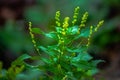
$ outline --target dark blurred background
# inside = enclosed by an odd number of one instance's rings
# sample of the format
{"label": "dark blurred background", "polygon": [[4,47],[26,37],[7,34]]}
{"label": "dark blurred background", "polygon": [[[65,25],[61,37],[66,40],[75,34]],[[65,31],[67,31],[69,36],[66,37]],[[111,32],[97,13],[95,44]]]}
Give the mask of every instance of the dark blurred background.
{"label": "dark blurred background", "polygon": [[[7,69],[10,65],[12,61],[22,54],[26,53],[29,54],[34,54],[35,52],[31,39],[29,35],[28,26],[28,22],[30,21],[32,22],[34,27],[39,27],[46,32],[54,29],[55,19],[54,21],[55,12],[58,10],[62,11],[61,12],[61,19],[62,21],[65,16],[70,16],[71,19],[74,11],[74,8],[78,6],[80,7],[80,10],[77,23],[79,26],[81,18],[81,17],[84,12],[87,11],[89,12],[89,18],[88,16],[87,26],[93,25],[94,26],[101,20],[105,20],[104,24],[94,36],[93,34],[91,46],[88,51],[94,58],[95,59],[101,59],[105,60],[105,62],[98,65],[98,69],[99,67],[101,69],[100,73],[95,76],[97,80],[101,79],[102,78],[106,80],[120,80],[120,0],[108,0],[110,1],[104,0],[0,0],[0,59],[3,63],[3,67]],[[53,42],[48,39],[46,39],[46,40],[42,38],[36,37],[37,43],[41,45],[44,45],[49,44]]]}

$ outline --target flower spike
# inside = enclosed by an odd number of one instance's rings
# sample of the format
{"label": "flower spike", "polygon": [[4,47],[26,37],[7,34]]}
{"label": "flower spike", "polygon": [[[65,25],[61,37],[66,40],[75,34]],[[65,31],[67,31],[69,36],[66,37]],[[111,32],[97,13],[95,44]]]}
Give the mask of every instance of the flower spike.
{"label": "flower spike", "polygon": [[90,26],[90,34],[89,32],[88,42],[86,46],[88,47],[90,44],[90,40],[93,33],[93,26]]}
{"label": "flower spike", "polygon": [[69,17],[65,17],[63,24],[63,28],[66,29],[69,25],[68,21],[69,21],[70,18]]}
{"label": "flower spike", "polygon": [[98,29],[98,28],[102,26],[104,22],[104,20],[101,20],[97,25],[95,29],[94,28],[95,33]]}
{"label": "flower spike", "polygon": [[80,8],[78,7],[76,7],[74,11],[73,19],[72,23],[74,26],[77,20],[79,11]]}
{"label": "flower spike", "polygon": [[55,17],[56,22],[56,26],[60,26],[61,25],[60,22],[60,11],[57,11]]}
{"label": "flower spike", "polygon": [[88,16],[88,12],[85,12],[83,15],[82,20],[80,26],[81,27],[85,27],[85,24],[87,20]]}
{"label": "flower spike", "polygon": [[39,54],[40,54],[39,49],[38,50],[37,46],[34,35],[32,32],[32,22],[29,22],[29,31],[32,41],[33,44],[35,48],[38,53]]}

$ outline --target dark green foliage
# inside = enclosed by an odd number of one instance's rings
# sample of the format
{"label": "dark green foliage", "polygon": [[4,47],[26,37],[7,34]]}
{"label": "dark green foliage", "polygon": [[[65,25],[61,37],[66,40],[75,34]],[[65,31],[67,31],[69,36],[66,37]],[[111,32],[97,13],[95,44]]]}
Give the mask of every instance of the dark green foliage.
{"label": "dark green foliage", "polygon": [[[60,14],[61,13],[57,12],[56,20],[58,20],[56,23],[55,31],[50,31],[52,32],[47,33],[43,31],[38,28],[31,28],[31,24],[29,24],[30,26],[30,34],[32,38],[32,41],[36,49],[37,50],[41,50],[39,58],[25,54],[21,56],[12,63],[10,68],[6,71],[7,70],[1,70],[0,68],[0,79],[5,80],[94,80],[93,75],[97,73],[98,72],[97,65],[102,60],[93,60],[92,57],[87,52],[88,47],[90,43],[90,40],[92,33],[96,32],[95,29],[97,30],[101,25],[103,23],[99,23],[96,27],[89,27],[91,28],[85,27],[81,27],[77,25],[69,26],[68,20],[69,22],[69,17],[67,17],[64,19],[63,26],[60,26],[59,18]],[[44,36],[52,39],[56,41],[57,42],[52,45],[44,46],[37,46],[35,41],[34,39],[34,35],[33,33],[44,35]],[[29,59],[39,61],[39,64],[35,65],[29,64],[24,60]],[[84,25],[85,25],[86,19],[88,15],[86,14],[84,14],[82,20],[85,22],[81,24]],[[75,18],[73,17],[74,20],[78,19],[76,17],[78,16],[75,16]],[[77,9],[79,8],[78,6]],[[1,63],[0,65],[1,67]],[[74,23],[75,25],[75,22]]]}

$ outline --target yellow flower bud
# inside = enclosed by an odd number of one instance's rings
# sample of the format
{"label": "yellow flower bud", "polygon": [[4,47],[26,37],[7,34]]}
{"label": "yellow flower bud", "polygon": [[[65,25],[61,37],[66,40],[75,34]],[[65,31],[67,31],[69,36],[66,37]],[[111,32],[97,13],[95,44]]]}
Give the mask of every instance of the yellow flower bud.
{"label": "yellow flower bud", "polygon": [[82,20],[80,26],[81,27],[85,27],[85,24],[87,20],[88,16],[88,12],[85,12],[83,15]]}
{"label": "yellow flower bud", "polygon": [[103,20],[99,22],[94,30],[96,32],[99,28],[100,27],[103,25],[104,21],[105,20]]}
{"label": "yellow flower bud", "polygon": [[79,10],[81,8],[77,7],[76,7],[74,11],[73,19],[72,24],[74,25],[77,21]]}
{"label": "yellow flower bud", "polygon": [[93,26],[90,26],[90,33],[88,38],[88,42],[86,46],[89,46],[90,45],[90,41],[93,31]]}
{"label": "yellow flower bud", "polygon": [[33,23],[29,22],[29,31],[32,41],[33,44],[37,52],[40,53],[38,48],[37,47],[36,42],[34,38],[34,34],[32,32],[32,24]]}
{"label": "yellow flower bud", "polygon": [[63,28],[66,29],[69,25],[68,21],[69,21],[70,18],[69,17],[65,17],[63,24]]}
{"label": "yellow flower bud", "polygon": [[60,11],[57,11],[55,17],[56,22],[56,26],[60,26],[61,25],[60,22]]}

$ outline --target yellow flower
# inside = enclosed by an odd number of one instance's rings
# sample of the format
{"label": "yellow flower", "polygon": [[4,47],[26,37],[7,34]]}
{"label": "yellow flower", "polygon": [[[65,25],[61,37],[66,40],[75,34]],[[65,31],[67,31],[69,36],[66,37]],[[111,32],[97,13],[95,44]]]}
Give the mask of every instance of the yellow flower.
{"label": "yellow flower", "polygon": [[95,33],[98,29],[98,28],[102,26],[104,22],[104,20],[103,20],[99,21],[99,22],[94,30],[95,30]]}
{"label": "yellow flower", "polygon": [[66,29],[69,25],[68,21],[69,21],[70,18],[69,17],[65,17],[63,24],[63,28]]}
{"label": "yellow flower", "polygon": [[89,46],[90,44],[90,39],[92,35],[93,31],[93,26],[90,26],[90,33],[88,38],[88,42],[86,46]]}
{"label": "yellow flower", "polygon": [[37,47],[36,42],[34,38],[35,38],[33,33],[32,32],[32,24],[33,23],[29,22],[29,31],[32,41],[33,44],[37,52],[40,53],[38,48]]}
{"label": "yellow flower", "polygon": [[76,7],[74,11],[73,19],[72,24],[74,25],[76,22],[78,17],[79,9],[81,8],[77,7]]}
{"label": "yellow flower", "polygon": [[58,26],[62,25],[60,23],[60,11],[57,11],[55,17],[57,27]]}
{"label": "yellow flower", "polygon": [[88,12],[85,12],[83,15],[82,20],[80,26],[81,27],[85,27],[85,24],[87,20],[88,16]]}

